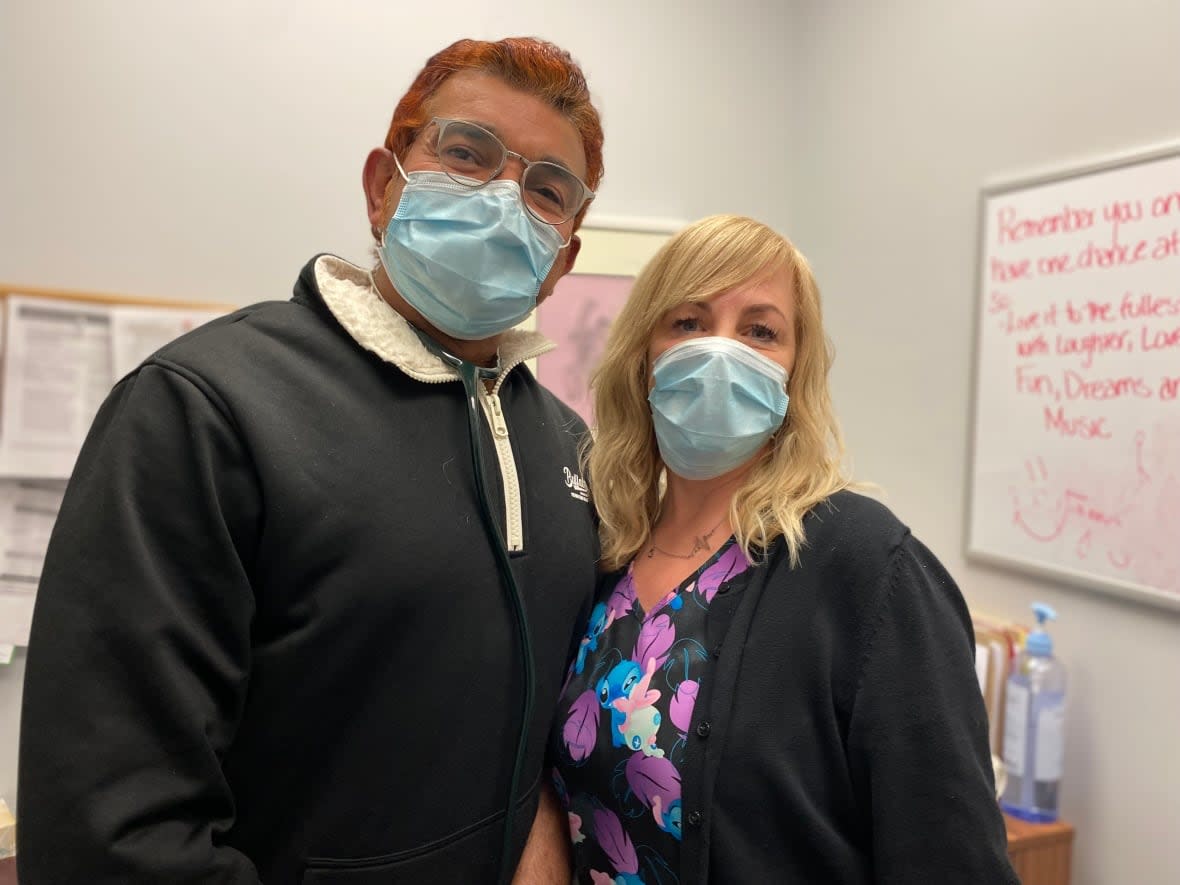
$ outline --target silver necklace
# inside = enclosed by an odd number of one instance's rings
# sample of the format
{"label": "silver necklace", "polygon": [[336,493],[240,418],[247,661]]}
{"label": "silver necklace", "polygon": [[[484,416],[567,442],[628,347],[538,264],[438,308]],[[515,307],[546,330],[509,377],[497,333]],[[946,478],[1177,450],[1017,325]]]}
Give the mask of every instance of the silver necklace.
{"label": "silver necklace", "polygon": [[683,559],[690,559],[696,556],[702,550],[711,549],[709,545],[709,539],[728,518],[728,513],[713,527],[703,535],[694,536],[692,549],[686,554],[680,554],[667,551],[652,543],[648,549],[645,558],[652,559],[656,553],[672,558]]}

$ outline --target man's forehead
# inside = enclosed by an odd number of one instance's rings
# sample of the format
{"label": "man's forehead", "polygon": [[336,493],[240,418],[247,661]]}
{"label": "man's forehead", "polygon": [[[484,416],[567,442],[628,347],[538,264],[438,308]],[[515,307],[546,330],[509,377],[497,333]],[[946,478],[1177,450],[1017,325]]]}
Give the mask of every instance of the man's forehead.
{"label": "man's forehead", "polygon": [[512,86],[493,74],[476,71],[460,71],[447,78],[425,105],[429,116],[461,119],[481,125],[499,137],[510,150],[517,151],[530,160],[548,159],[557,161],[584,177],[587,168],[584,146],[580,133],[568,118],[541,98]]}

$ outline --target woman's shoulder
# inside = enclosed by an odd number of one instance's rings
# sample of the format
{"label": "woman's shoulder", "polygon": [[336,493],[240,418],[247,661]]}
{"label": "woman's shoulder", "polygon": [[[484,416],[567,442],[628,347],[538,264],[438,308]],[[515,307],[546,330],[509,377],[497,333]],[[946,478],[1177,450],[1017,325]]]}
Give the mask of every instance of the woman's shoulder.
{"label": "woman's shoulder", "polygon": [[776,541],[765,573],[767,580],[817,588],[841,587],[843,593],[865,594],[867,602],[888,586],[890,577],[902,563],[923,555],[921,546],[913,536],[908,526],[884,503],[857,491],[846,489],[837,492],[814,505],[804,518],[804,538],[797,565],[790,564],[785,544],[781,538]]}
{"label": "woman's shoulder", "polygon": [[812,507],[805,518],[805,530],[808,548],[824,542],[846,542],[855,539],[863,543],[882,543],[891,547],[901,542],[909,533],[909,527],[897,517],[889,507],[882,502],[852,489],[842,489]]}
{"label": "woman's shoulder", "polygon": [[809,512],[805,522],[806,537],[798,569],[792,572],[792,578],[812,581],[821,586],[839,586],[847,593],[862,594],[866,604],[893,589],[906,586],[918,596],[923,595],[915,588],[928,588],[940,596],[958,594],[955,583],[939,559],[890,508],[880,501],[851,490],[843,490],[822,501]]}
{"label": "woman's shoulder", "polygon": [[856,491],[846,490],[835,493],[812,508],[805,519],[805,539],[797,566],[791,567],[780,539],[764,574],[768,589],[788,591],[770,593],[770,598],[781,600],[780,604],[808,607],[814,623],[830,625],[829,635],[843,637],[853,648],[863,646],[880,622],[883,604],[908,613],[902,619],[918,616],[936,603],[939,610],[949,604],[957,618],[962,607],[956,585],[937,558],[912,533],[907,525],[884,503]]}

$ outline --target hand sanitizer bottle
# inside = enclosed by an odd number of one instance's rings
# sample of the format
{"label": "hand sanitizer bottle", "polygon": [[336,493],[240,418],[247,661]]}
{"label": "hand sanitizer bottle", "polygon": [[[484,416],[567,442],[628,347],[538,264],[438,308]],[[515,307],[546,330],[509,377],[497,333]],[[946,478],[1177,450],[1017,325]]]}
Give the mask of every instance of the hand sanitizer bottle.
{"label": "hand sanitizer bottle", "polygon": [[1007,785],[1000,799],[1004,812],[1025,820],[1040,822],[1055,821],[1058,816],[1059,790],[1063,765],[1066,674],[1061,661],[1053,656],[1053,643],[1044,626],[1047,620],[1056,620],[1056,612],[1048,605],[1036,603],[1032,606],[1038,626],[1029,635],[1006,685],[1003,758],[1007,774]]}

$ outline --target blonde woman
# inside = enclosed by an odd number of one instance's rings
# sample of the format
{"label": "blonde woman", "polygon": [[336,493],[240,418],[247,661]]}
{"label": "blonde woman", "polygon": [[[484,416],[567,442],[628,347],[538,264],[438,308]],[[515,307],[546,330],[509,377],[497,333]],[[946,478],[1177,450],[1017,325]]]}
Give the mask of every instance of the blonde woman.
{"label": "blonde woman", "polygon": [[816,283],[804,258],[787,240],[756,220],[717,215],[675,235],[646,267],[614,326],[593,385],[598,440],[587,460],[600,519],[605,573],[590,625],[569,671],[551,741],[558,791],[567,807],[578,883],[1005,883],[1017,881],[1007,859],[1004,825],[995,801],[984,710],[974,671],[972,628],[961,593],[938,561],[886,507],[851,490],[826,382],[831,358]]}

